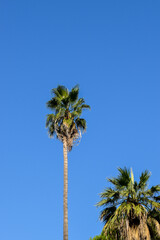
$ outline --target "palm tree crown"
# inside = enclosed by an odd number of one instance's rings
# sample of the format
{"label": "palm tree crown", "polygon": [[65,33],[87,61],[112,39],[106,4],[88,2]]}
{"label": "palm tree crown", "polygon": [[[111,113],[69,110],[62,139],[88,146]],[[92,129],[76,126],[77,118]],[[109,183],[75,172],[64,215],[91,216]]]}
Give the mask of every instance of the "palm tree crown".
{"label": "palm tree crown", "polygon": [[[111,232],[111,230],[119,229],[119,231],[124,240],[127,233],[128,229],[134,226],[139,226],[143,223],[148,224],[148,228],[153,229],[153,225],[158,226],[157,232],[158,231],[160,237],[160,228],[158,223],[160,219],[160,204],[159,202],[160,198],[158,194],[160,190],[160,185],[152,186],[149,190],[148,185],[148,181],[150,177],[150,173],[146,170],[141,174],[139,182],[135,181],[132,169],[130,170],[126,168],[122,169],[118,167],[119,174],[117,178],[109,178],[108,180],[113,186],[113,188],[110,187],[106,188],[104,192],[100,194],[102,200],[96,205],[104,207],[100,214],[100,218],[105,224],[104,228],[107,233]],[[160,239],[158,237],[154,239]]]}
{"label": "palm tree crown", "polygon": [[81,135],[81,131],[85,131],[86,129],[86,120],[82,118],[80,118],[83,109],[90,109],[90,106],[86,104],[84,98],[78,98],[79,92],[79,87],[77,84],[69,93],[69,91],[66,87],[62,86],[58,86],[57,88],[52,89],[52,94],[53,92],[54,96],[51,100],[47,102],[47,107],[54,111],[54,114],[49,114],[47,115],[46,126],[48,128],[49,136],[53,137],[55,133],[59,140],[63,141],[64,136],[65,137],[67,141],[67,147],[69,152],[71,150],[75,140],[77,140]]}

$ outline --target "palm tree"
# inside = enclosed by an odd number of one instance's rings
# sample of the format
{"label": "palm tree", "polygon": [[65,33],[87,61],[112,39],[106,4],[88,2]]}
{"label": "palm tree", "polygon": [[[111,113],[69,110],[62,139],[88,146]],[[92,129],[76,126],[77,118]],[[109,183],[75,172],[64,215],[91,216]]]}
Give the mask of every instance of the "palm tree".
{"label": "palm tree", "polygon": [[80,117],[82,113],[83,109],[90,109],[90,106],[85,104],[84,98],[78,98],[79,92],[79,88],[77,84],[70,92],[65,86],[59,86],[56,88],[52,89],[53,97],[50,101],[47,102],[47,107],[55,112],[47,115],[46,126],[48,129],[49,136],[52,137],[56,135],[59,140],[63,143],[64,169],[64,183],[63,206],[64,216],[63,225],[63,240],[68,240],[68,151],[72,151],[71,150],[74,144],[81,136],[81,132],[84,132],[86,129],[86,120]]}
{"label": "palm tree", "polygon": [[102,206],[103,208],[100,214],[100,218],[104,223],[104,230],[106,234],[106,239],[109,240],[121,239],[134,240],[147,240],[151,239],[158,240],[160,239],[160,196],[158,196],[160,189],[160,185],[153,186],[150,188],[148,188],[148,181],[150,177],[150,173],[146,170],[141,174],[139,182],[134,181],[134,176],[132,170],[125,168],[124,169],[118,168],[119,174],[117,178],[109,178],[108,180],[114,187],[107,187],[105,191],[100,194],[101,200],[96,206]]}

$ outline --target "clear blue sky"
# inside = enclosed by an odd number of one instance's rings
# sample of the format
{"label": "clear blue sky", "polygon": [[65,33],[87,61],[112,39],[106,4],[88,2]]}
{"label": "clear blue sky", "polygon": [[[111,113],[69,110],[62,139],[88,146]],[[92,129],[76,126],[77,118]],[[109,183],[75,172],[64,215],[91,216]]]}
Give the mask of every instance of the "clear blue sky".
{"label": "clear blue sky", "polygon": [[80,87],[80,96],[85,98],[87,103],[91,105],[92,110],[84,113],[88,123],[88,129],[79,146],[74,148],[69,155],[69,240],[86,240],[100,233],[103,225],[98,220],[99,210],[94,206],[99,199],[99,194],[107,185],[106,178],[117,175],[116,167],[132,167],[137,178],[142,170],[149,169],[152,173],[150,185],[158,184],[160,180],[160,57],[160,1],[137,0],[133,1],[124,0],[80,1],[28,0],[0,0],[0,77],[1,85],[0,102],[1,106],[0,143],[0,240],[62,240],[63,207],[63,163],[62,144],[56,140],[49,139],[45,127],[45,117],[49,111],[44,104],[51,98],[50,90],[60,84],[64,85],[70,88],[79,83]]}

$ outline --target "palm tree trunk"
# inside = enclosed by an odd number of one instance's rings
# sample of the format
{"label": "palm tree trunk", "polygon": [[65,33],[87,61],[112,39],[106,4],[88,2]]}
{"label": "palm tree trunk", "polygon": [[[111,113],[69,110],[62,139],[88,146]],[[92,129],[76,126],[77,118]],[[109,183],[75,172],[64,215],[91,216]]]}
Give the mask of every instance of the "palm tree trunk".
{"label": "palm tree trunk", "polygon": [[63,240],[68,240],[68,157],[67,142],[65,137],[63,140],[63,148],[64,164],[64,184],[63,201]]}

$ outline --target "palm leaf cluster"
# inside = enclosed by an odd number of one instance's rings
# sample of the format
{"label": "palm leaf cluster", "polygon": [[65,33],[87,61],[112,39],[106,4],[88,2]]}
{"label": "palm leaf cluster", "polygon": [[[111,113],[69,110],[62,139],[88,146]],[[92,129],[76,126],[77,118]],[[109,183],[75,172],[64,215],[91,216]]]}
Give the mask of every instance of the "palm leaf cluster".
{"label": "palm leaf cluster", "polygon": [[[105,189],[105,191],[100,194],[101,200],[97,205],[103,207],[103,209],[100,214],[100,218],[105,224],[104,228],[107,235],[108,235],[108,239],[112,239],[112,235],[114,236],[113,239],[133,239],[128,236],[132,235],[131,231],[136,229],[138,233],[139,238],[134,239],[151,239],[144,235],[149,233],[152,239],[160,239],[160,196],[159,198],[160,185],[158,185],[148,188],[148,181],[150,177],[150,174],[147,170],[141,174],[139,182],[135,181],[132,169],[130,170],[126,168],[122,169],[118,168],[119,174],[117,178],[109,178],[108,180],[113,186]],[[134,231],[134,235],[136,234]]]}
{"label": "palm leaf cluster", "polygon": [[47,107],[53,111],[53,113],[47,115],[46,126],[48,129],[49,136],[52,137],[55,135],[57,136],[59,140],[63,141],[64,137],[66,139],[67,143],[68,151],[70,151],[71,150],[74,143],[81,135],[81,131],[85,131],[86,129],[86,120],[80,117],[82,113],[83,109],[90,109],[90,106],[86,104],[84,98],[78,98],[79,94],[79,86],[77,85],[69,91],[66,87],[62,86],[58,86],[57,88],[52,89],[52,94],[54,95],[51,100],[47,102]]}

